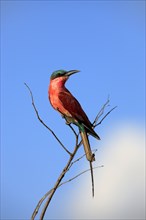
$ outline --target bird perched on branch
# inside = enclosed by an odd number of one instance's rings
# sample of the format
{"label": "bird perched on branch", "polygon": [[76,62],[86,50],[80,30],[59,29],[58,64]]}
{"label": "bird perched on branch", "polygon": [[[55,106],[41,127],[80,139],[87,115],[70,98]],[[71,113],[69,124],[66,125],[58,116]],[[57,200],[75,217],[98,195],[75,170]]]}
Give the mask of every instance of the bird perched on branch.
{"label": "bird perched on branch", "polygon": [[86,114],[77,100],[69,91],[65,86],[66,81],[68,80],[70,76],[80,71],[76,70],[72,70],[68,71],[63,70],[59,70],[54,72],[53,72],[50,79],[49,91],[48,92],[50,102],[54,109],[58,111],[66,120],[67,124],[73,123],[77,126],[78,126],[82,140],[87,160],[90,162],[91,173],[92,185],[92,194],[94,197],[94,188],[93,173],[92,162],[95,161],[95,155],[92,153],[88,137],[88,133],[94,137],[99,140],[100,140],[100,138],[96,132],[93,129],[92,123],[91,123]]}

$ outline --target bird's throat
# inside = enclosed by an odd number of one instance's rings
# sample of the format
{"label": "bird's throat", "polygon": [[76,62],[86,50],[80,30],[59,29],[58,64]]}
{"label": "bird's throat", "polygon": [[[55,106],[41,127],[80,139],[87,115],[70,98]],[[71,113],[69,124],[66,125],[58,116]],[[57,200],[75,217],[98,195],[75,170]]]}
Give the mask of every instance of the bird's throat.
{"label": "bird's throat", "polygon": [[51,81],[50,86],[53,87],[51,88],[56,90],[57,88],[57,90],[60,89],[64,88],[65,86],[65,82],[67,81],[68,77],[59,77],[57,78],[56,78],[52,80]]}

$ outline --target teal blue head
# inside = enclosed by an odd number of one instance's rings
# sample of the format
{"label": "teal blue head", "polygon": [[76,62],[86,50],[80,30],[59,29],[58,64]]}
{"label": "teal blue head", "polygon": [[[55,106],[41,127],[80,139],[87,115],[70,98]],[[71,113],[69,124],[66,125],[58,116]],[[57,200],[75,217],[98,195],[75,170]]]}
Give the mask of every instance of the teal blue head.
{"label": "teal blue head", "polygon": [[69,77],[69,76],[78,72],[80,71],[78,70],[72,70],[68,71],[64,70],[56,70],[58,71],[54,71],[51,76],[51,80],[52,80],[59,77]]}

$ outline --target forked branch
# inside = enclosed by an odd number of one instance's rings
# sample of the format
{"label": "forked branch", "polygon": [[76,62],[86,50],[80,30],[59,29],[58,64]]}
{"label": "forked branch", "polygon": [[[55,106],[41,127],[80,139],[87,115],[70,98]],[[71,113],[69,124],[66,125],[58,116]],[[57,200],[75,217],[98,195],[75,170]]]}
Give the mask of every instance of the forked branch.
{"label": "forked branch", "polygon": [[[36,216],[42,204],[46,198],[47,198],[54,188],[53,188],[47,192],[40,200],[37,205],[32,215],[32,219],[34,219]],[[65,184],[70,182],[77,178],[85,173],[90,171],[90,169],[86,169],[88,170],[85,170],[73,177],[63,182],[58,185],[58,188],[64,185]],[[104,167],[102,164],[101,166],[97,166],[92,169],[95,169]]]}
{"label": "forked branch", "polygon": [[[85,155],[79,158],[74,161],[73,160],[79,148],[82,144],[82,141],[79,141],[79,134],[77,134],[73,127],[69,124],[69,126],[73,132],[75,136],[76,140],[76,145],[75,143],[74,149],[72,153],[68,150],[60,140],[52,129],[45,124],[39,115],[38,111],[35,104],[32,92],[29,86],[25,83],[24,83],[30,93],[32,104],[33,107],[37,117],[41,124],[49,130],[61,146],[69,155],[70,156],[65,167],[63,169],[55,184],[53,188],[46,193],[40,200],[37,205],[31,217],[31,220],[34,220],[39,211],[39,210],[41,206],[45,199],[46,201],[43,208],[42,209],[40,217],[40,220],[43,220],[47,209],[57,189],[61,186],[75,179],[80,176],[86,172],[90,170],[90,169],[84,171],[80,173],[74,177],[64,182],[62,182],[63,179],[65,175],[75,163],[82,159]],[[98,123],[99,118],[104,114],[105,109],[109,104],[109,97],[108,99],[99,112],[95,118],[95,119],[93,123],[93,128],[94,128],[103,122],[103,121],[116,107],[113,108],[103,116],[103,117]],[[97,168],[98,167],[94,167],[93,169]],[[102,167],[104,166],[99,166]]]}

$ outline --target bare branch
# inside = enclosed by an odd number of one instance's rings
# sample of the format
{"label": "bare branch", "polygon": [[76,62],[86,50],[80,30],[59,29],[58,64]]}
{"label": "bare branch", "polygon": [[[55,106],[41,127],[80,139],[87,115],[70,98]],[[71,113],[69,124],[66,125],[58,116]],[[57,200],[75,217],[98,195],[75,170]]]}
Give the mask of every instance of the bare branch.
{"label": "bare branch", "polygon": [[101,116],[102,114],[103,116],[104,111],[107,106],[109,106],[109,96],[106,102],[98,113],[96,117],[95,118],[94,122],[93,123],[93,127],[95,127],[97,122]]}
{"label": "bare branch", "polygon": [[[83,158],[86,155],[84,155],[80,157],[74,161],[73,160],[79,148],[82,144],[82,139],[79,143],[79,133],[77,134],[73,127],[70,124],[68,120],[66,121],[69,123],[67,123],[73,132],[76,138],[76,143],[74,148],[73,153],[69,152],[67,149],[59,139],[51,128],[46,125],[40,117],[37,109],[35,105],[33,95],[31,90],[27,84],[25,83],[24,83],[27,88],[29,91],[31,96],[32,104],[38,119],[52,134],[59,143],[63,148],[70,156],[66,165],[62,171],[53,188],[46,193],[40,200],[37,205],[32,215],[31,220],[34,220],[41,206],[45,199],[47,199],[45,203],[40,216],[40,220],[43,220],[47,209],[55,193],[58,188],[59,187],[73,180],[86,172],[91,170],[91,166],[92,164],[90,162],[90,169],[86,170],[82,172],[70,179],[66,181],[61,183],[61,182],[65,175],[69,170],[72,166],[74,164]],[[106,103],[105,103],[97,115],[93,123],[93,129],[98,125],[102,123],[102,121],[117,107],[112,108],[100,121],[98,124],[97,122],[99,119],[104,113],[105,108],[108,106],[109,102],[109,97]],[[92,184],[92,192],[93,190],[94,186]],[[95,167],[93,169],[97,168],[99,167]],[[102,167],[104,166],[99,166]]]}
{"label": "bare branch", "polygon": [[[32,215],[31,219],[34,220],[34,219],[38,213],[39,210],[41,206],[44,201],[50,194],[53,190],[55,188],[53,188],[47,192],[40,200],[37,205]],[[70,182],[77,178],[85,173],[90,171],[90,169],[86,169],[88,170],[83,171],[75,176],[63,182],[58,185],[58,188],[64,185],[65,184]],[[101,168],[105,166],[102,165],[100,166],[93,167],[93,169]]]}
{"label": "bare branch", "polygon": [[38,119],[52,134],[59,143],[68,154],[71,155],[71,154],[59,139],[51,128],[46,125],[40,117],[37,109],[35,105],[33,95],[31,90],[29,86],[25,83],[23,84],[26,86],[30,93],[32,102],[32,105],[34,109]]}
{"label": "bare branch", "polygon": [[71,163],[68,169],[69,170],[73,165],[74,164],[80,160],[87,155],[85,154],[83,155],[77,159],[72,162]]}
{"label": "bare branch", "polygon": [[31,220],[34,220],[36,216],[37,215],[40,208],[43,202],[47,197],[48,195],[49,197],[49,195],[53,189],[52,189],[48,191],[39,201],[31,217]]}
{"label": "bare branch", "polygon": [[[43,220],[45,213],[50,202],[55,192],[58,188],[59,187],[73,180],[81,175],[86,172],[90,170],[91,169],[86,170],[72,178],[62,183],[61,182],[61,181],[65,175],[68,170],[69,172],[69,170],[73,164],[80,160],[82,158],[83,158],[84,155],[73,162],[72,161],[77,151],[82,143],[80,140],[80,142],[77,146],[76,144],[74,151],[70,157],[70,158],[67,164],[63,170],[55,185],[53,189],[51,190],[46,194],[45,194],[46,196],[42,198],[46,198],[49,194],[49,197],[45,205],[44,204],[44,209],[42,211],[40,218],[40,220]],[[103,167],[103,165],[101,166],[100,167]],[[97,167],[95,168],[98,168],[99,166]],[[44,199],[43,200],[44,202]]]}
{"label": "bare branch", "polygon": [[80,142],[79,144],[75,146],[74,150],[69,159],[66,166],[65,166],[60,175],[55,185],[50,194],[48,199],[45,204],[41,214],[40,216],[40,220],[43,220],[44,216],[49,204],[50,204],[52,198],[58,187],[66,173],[67,172],[71,162],[73,159],[76,153],[80,146]]}
{"label": "bare branch", "polygon": [[100,122],[93,126],[95,127],[101,124],[106,117],[116,108],[118,107],[116,106],[114,107],[108,112],[106,114],[100,121]]}
{"label": "bare branch", "polygon": [[79,144],[75,146],[73,153],[71,154],[66,166],[65,166],[56,182],[55,186],[44,195],[37,205],[32,215],[31,220],[34,220],[37,214],[40,207],[44,200],[48,197],[48,199],[45,204],[40,217],[40,220],[43,220],[45,213],[49,204],[50,203],[53,196],[60,184],[67,171],[69,170],[69,165],[70,167],[71,162],[73,159],[75,155],[81,144],[81,141]]}
{"label": "bare branch", "polygon": [[[62,182],[59,186],[59,187],[67,183],[72,181],[73,180],[77,178],[85,173],[90,171],[90,169],[86,169],[88,170],[83,171],[75,176],[66,181]],[[101,168],[105,166],[103,165],[99,166],[93,167],[93,169]]]}

